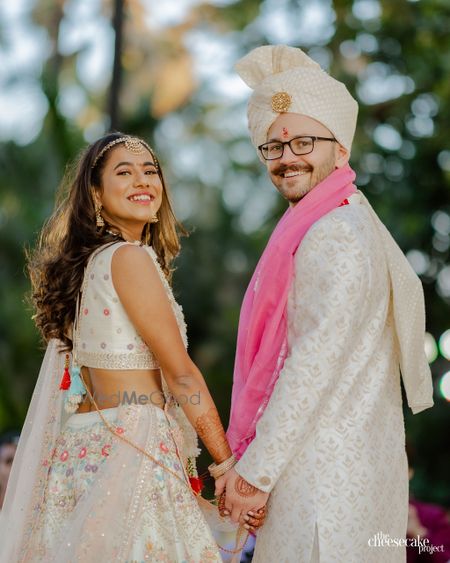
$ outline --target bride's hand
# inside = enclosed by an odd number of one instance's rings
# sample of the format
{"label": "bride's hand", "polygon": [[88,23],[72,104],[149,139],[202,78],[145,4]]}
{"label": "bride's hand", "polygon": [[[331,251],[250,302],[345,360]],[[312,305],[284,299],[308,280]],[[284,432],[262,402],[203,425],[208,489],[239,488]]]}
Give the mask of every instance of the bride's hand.
{"label": "bride's hand", "polygon": [[243,524],[244,528],[250,532],[254,532],[263,526],[267,513],[267,505],[266,505],[256,511],[249,511],[246,516],[244,516],[242,524]]}
{"label": "bride's hand", "polygon": [[[250,532],[254,532],[258,530],[264,524],[267,513],[267,505],[266,505],[256,511],[250,511],[241,519],[240,523]],[[219,513],[221,517],[225,517],[229,515],[228,511],[225,507],[225,497],[226,493],[224,492],[219,496],[218,507]]]}
{"label": "bride's hand", "polygon": [[[249,483],[242,477],[233,468],[216,480],[216,496],[221,496],[225,491],[225,498],[222,504],[222,515],[230,515],[232,521],[237,523],[239,522],[243,523],[249,512],[256,514],[258,510],[264,508],[269,497],[269,493],[265,493]],[[249,516],[258,522],[260,518],[255,518],[255,516]]]}

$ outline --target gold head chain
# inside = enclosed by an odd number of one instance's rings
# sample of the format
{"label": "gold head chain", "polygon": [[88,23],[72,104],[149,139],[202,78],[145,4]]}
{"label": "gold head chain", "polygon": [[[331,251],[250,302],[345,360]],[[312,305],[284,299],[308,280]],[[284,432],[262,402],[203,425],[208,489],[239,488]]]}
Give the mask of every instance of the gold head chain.
{"label": "gold head chain", "polygon": [[149,151],[153,158],[156,169],[159,170],[159,164],[155,156],[153,151],[149,145],[143,140],[136,137],[124,136],[116,139],[107,144],[97,155],[90,169],[94,169],[99,160],[103,157],[104,154],[108,151],[114,146],[118,144],[123,143],[126,149],[131,153],[137,155],[143,154],[147,150]]}

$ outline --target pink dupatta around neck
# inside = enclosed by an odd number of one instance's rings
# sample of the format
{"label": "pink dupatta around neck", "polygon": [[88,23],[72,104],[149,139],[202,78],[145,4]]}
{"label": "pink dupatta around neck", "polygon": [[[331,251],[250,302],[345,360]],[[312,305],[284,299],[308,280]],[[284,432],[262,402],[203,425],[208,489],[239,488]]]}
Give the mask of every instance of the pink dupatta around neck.
{"label": "pink dupatta around neck", "polygon": [[295,254],[309,228],[321,217],[338,207],[344,200],[357,191],[353,184],[355,174],[348,164],[342,168],[336,170],[304,196],[298,204],[288,209],[277,224],[259,261],[245,294],[240,314],[233,384],[230,421],[227,436],[234,453],[239,459],[255,436],[256,424],[266,407],[287,355],[287,299],[293,276]]}

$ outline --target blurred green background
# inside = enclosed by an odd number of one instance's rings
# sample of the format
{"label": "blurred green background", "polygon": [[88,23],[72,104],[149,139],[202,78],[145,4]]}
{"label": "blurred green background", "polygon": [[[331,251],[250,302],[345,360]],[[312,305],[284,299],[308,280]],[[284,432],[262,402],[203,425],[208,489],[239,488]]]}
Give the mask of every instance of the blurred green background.
{"label": "blurred green background", "polygon": [[435,382],[436,407],[415,417],[405,410],[407,435],[415,450],[416,473],[411,486],[416,497],[450,506],[450,316],[450,140],[450,6],[448,0],[213,0],[205,3],[199,0],[17,0],[0,3],[0,292],[0,430],[22,425],[40,364],[42,348],[24,297],[30,286],[24,272],[24,246],[32,244],[43,222],[52,210],[55,192],[67,162],[83,147],[111,128],[142,136],[155,145],[170,183],[177,215],[193,233],[184,241],[175,276],[175,290],[187,317],[191,354],[205,375],[225,421],[228,414],[239,307],[252,269],[285,205],[273,189],[248,140],[245,111],[249,91],[232,69],[236,60],[252,48],[266,43],[284,43],[301,47],[349,88],[360,103],[359,123],[351,161],[357,173],[357,181],[410,260],[424,284],[427,313],[427,351]]}

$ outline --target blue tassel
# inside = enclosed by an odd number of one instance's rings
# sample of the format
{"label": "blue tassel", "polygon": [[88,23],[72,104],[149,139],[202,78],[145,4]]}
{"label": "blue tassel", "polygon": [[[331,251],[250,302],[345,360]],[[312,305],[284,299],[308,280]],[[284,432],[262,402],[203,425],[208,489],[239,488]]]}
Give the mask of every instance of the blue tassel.
{"label": "blue tassel", "polygon": [[77,366],[73,366],[71,369],[71,383],[67,393],[70,397],[70,395],[82,395],[86,394],[86,389],[81,379],[80,374],[80,368]]}
{"label": "blue tassel", "polygon": [[86,393],[86,389],[82,380],[80,376],[80,368],[77,366],[72,366],[71,371],[71,379],[70,386],[66,393],[64,405],[66,412],[73,413],[77,411],[79,405],[82,401],[83,397]]}

